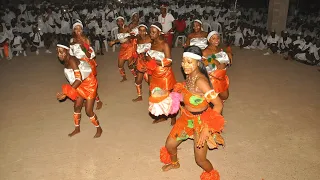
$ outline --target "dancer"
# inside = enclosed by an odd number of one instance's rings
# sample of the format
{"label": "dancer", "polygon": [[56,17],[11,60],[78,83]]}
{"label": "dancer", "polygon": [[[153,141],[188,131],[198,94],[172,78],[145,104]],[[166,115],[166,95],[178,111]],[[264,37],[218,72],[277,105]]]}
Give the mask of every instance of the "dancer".
{"label": "dancer", "polygon": [[[222,102],[217,93],[212,88],[205,66],[202,62],[202,52],[200,48],[196,46],[191,46],[186,48],[183,54],[182,67],[186,75],[186,79],[184,83],[177,83],[171,95],[173,102],[172,104],[176,104],[176,101],[180,102],[182,100],[185,105],[180,107],[181,115],[172,129],[166,141],[165,147],[162,147],[160,151],[160,160],[165,164],[162,168],[163,171],[168,171],[172,169],[176,169],[180,167],[179,161],[177,155],[177,147],[184,141],[188,139],[193,139],[194,143],[194,153],[196,162],[204,171],[201,175],[201,180],[219,180],[220,178],[219,172],[215,170],[210,162],[206,157],[207,153],[207,148],[214,149],[218,147],[218,145],[224,145],[224,141],[221,135],[224,125],[224,119],[221,113],[223,106]],[[214,104],[213,108],[210,107],[209,103]],[[171,109],[176,109],[175,107],[171,107]]]}
{"label": "dancer", "polygon": [[139,19],[139,13],[135,12],[133,12],[131,16],[131,20],[132,20],[130,24],[128,26],[131,31],[130,33],[135,36],[138,35],[139,31],[138,33]]}
{"label": "dancer", "polygon": [[70,55],[68,43],[62,42],[57,44],[57,52],[59,60],[63,63],[65,68],[64,70],[66,77],[70,84],[62,85],[62,92],[57,93],[57,100],[63,100],[67,97],[74,101],[74,112],[73,119],[74,117],[75,130],[68,135],[70,138],[76,134],[80,133],[80,126],[81,112],[84,100],[86,100],[85,109],[87,115],[95,126],[97,130],[94,138],[100,137],[102,133],[102,128],[101,128],[97,117],[93,110],[95,99],[97,95],[97,91],[98,83],[95,75],[91,67],[87,61],[81,61],[75,57]]}
{"label": "dancer", "polygon": [[[208,34],[208,35],[207,39],[209,43],[209,44],[207,48],[203,50],[203,54],[205,63],[207,65],[207,69],[212,83],[214,88],[215,92],[219,93],[219,97],[223,100],[226,100],[229,96],[229,79],[227,75],[226,74],[226,69],[228,65],[232,63],[232,55],[231,48],[227,47],[224,54],[223,49],[219,48],[220,40],[219,32],[213,31]],[[219,52],[219,56],[225,54],[227,56],[220,59],[220,58],[216,57]]]}
{"label": "dancer", "polygon": [[[167,43],[165,42],[161,36],[162,32],[162,27],[160,23],[156,22],[157,23],[152,24],[150,28],[150,36],[152,40],[151,49],[147,53],[148,58],[151,58],[147,64],[148,71],[151,75],[150,84],[150,91],[157,87],[166,90],[170,91],[174,88],[173,87],[176,82],[176,80],[171,67],[172,63],[171,56],[171,49]],[[161,118],[153,121],[153,123],[157,123],[166,120],[166,118]],[[175,115],[174,117],[171,117],[171,125],[175,124],[176,119]]]}
{"label": "dancer", "polygon": [[151,43],[152,41],[150,37],[147,32],[148,29],[146,25],[144,24],[140,24],[138,27],[139,34],[137,36],[137,62],[136,69],[137,67],[137,77],[135,80],[135,84],[138,96],[138,97],[132,100],[133,102],[142,101],[142,83],[144,76],[148,84],[148,75],[146,71],[147,70],[146,63],[147,63],[146,58],[146,53],[151,47]]}
{"label": "dancer", "polygon": [[119,43],[120,41],[121,45],[120,50],[118,58],[118,66],[121,77],[122,75],[122,80],[119,82],[123,82],[127,80],[126,75],[124,68],[124,65],[127,60],[128,62],[128,66],[130,70],[134,77],[136,77],[137,76],[134,68],[134,64],[133,55],[136,49],[135,46],[135,41],[131,39],[130,34],[131,31],[129,27],[124,24],[124,18],[120,16],[116,18],[116,20],[117,24],[119,29],[118,28],[117,40],[111,41],[109,42],[109,46],[113,46],[115,43]]}
{"label": "dancer", "polygon": [[200,20],[196,19],[193,23],[193,28],[194,32],[189,34],[186,41],[186,47],[195,45],[196,46],[200,47],[202,50],[206,48],[208,46],[207,41],[207,37],[208,33],[204,31],[203,32],[202,23]]}
{"label": "dancer", "polygon": [[[90,45],[90,42],[88,38],[84,35],[83,30],[83,25],[81,21],[77,20],[73,25],[73,31],[72,36],[73,38],[69,41],[71,42],[70,47],[70,52],[69,52],[71,56],[75,56],[77,59],[85,61],[90,65],[94,75],[96,76],[97,74],[96,66],[97,66],[96,62],[94,58],[96,57],[93,49]],[[99,95],[97,95],[96,98],[97,107],[96,108],[97,110],[101,109],[103,104],[101,100],[100,99]]]}

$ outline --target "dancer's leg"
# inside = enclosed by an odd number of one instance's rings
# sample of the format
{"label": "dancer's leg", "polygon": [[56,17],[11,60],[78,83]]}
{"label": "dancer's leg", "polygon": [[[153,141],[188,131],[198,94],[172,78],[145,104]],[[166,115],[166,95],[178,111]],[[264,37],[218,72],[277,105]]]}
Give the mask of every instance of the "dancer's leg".
{"label": "dancer's leg", "polygon": [[136,77],[135,84],[136,88],[138,97],[137,98],[132,100],[133,102],[142,101],[142,84],[144,73],[140,72],[137,73],[137,79]]}
{"label": "dancer's leg", "polygon": [[165,147],[169,154],[171,161],[171,163],[169,164],[164,165],[162,168],[163,171],[168,171],[172,169],[176,169],[180,167],[180,166],[177,155],[177,147],[183,142],[181,141],[177,141],[171,137],[169,136],[168,136]]}
{"label": "dancer's leg", "polygon": [[93,107],[95,102],[95,99],[88,99],[86,100],[86,104],[85,108],[87,116],[89,117],[91,121],[95,126],[97,130],[95,135],[94,138],[97,138],[101,136],[102,132],[102,128],[100,126],[98,119],[96,115],[93,111]]}
{"label": "dancer's leg", "polygon": [[82,106],[84,101],[84,99],[80,97],[78,97],[74,103],[74,116],[73,114],[75,127],[74,131],[67,135],[70,137],[71,137],[79,133],[80,133],[80,122]]}
{"label": "dancer's leg", "polygon": [[119,58],[118,62],[118,66],[121,77],[122,75],[122,80],[119,82],[123,82],[127,80],[125,71],[124,66],[124,64],[126,60],[120,60]]}

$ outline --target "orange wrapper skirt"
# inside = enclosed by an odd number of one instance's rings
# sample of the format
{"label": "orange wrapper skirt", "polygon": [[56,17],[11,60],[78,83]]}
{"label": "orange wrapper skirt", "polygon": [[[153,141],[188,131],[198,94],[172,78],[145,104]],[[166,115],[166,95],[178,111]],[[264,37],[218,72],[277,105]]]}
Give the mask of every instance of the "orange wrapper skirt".
{"label": "orange wrapper skirt", "polygon": [[67,95],[70,99],[74,100],[78,97],[81,97],[85,99],[95,99],[97,95],[98,82],[94,74],[92,72],[86,79],[82,81],[79,87],[75,89],[70,86],[72,85],[63,85],[62,90],[63,88],[63,93]]}
{"label": "orange wrapper skirt", "polygon": [[175,84],[176,84],[176,80],[171,67],[164,67],[158,66],[152,71],[150,83],[149,89],[152,90],[156,87],[158,87],[164,90],[172,90]]}
{"label": "orange wrapper skirt", "polygon": [[169,135],[172,138],[178,141],[183,141],[189,139],[193,139],[194,137],[194,133],[200,134],[203,127],[208,127],[210,131],[211,130],[213,136],[212,136],[208,138],[207,143],[210,149],[213,149],[217,147],[217,144],[224,144],[224,142],[220,143],[221,142],[216,142],[215,138],[223,129],[225,122],[224,118],[219,114],[209,107],[208,108],[208,109],[198,115],[194,115],[187,110],[183,108],[181,108],[181,115],[177,120]]}
{"label": "orange wrapper skirt", "polygon": [[121,60],[132,60],[133,56],[133,54],[134,54],[136,50],[134,42],[130,41],[123,43],[120,45],[120,49],[118,59]]}
{"label": "orange wrapper skirt", "polygon": [[146,63],[148,62],[146,61],[143,54],[139,54],[137,58],[137,62],[136,67],[138,71],[143,73],[144,72],[146,71],[147,67]]}

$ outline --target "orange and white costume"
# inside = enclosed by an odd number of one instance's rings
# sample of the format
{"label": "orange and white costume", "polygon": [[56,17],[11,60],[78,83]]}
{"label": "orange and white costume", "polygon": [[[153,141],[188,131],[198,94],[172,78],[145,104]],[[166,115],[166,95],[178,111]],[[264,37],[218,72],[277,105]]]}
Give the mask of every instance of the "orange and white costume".
{"label": "orange and white costume", "polygon": [[[80,63],[78,66],[79,70],[68,69],[64,68],[64,73],[66,77],[70,84],[71,85],[63,85],[63,91],[70,99],[74,100],[79,96],[85,99],[92,99],[96,98],[97,92],[98,83],[96,78],[92,70],[90,65],[85,61],[80,61]],[[75,89],[70,86],[76,81],[74,80],[80,80],[81,82],[80,86]]]}
{"label": "orange and white costume", "polygon": [[[96,57],[95,53],[93,49],[90,45],[85,43],[85,44],[81,45],[85,48],[83,49],[82,49],[80,44],[76,44],[70,45],[69,53],[71,56],[75,56],[76,58],[80,60],[85,61],[90,64],[91,67],[93,71],[94,75],[98,75],[97,74],[96,68],[97,64],[94,58]],[[90,53],[90,57],[87,57],[85,52],[83,51],[88,51]],[[71,44],[73,41],[73,39],[71,39]]]}
{"label": "orange and white costume", "polygon": [[[136,62],[136,70],[140,72],[140,73],[144,73],[144,78],[148,83],[148,75],[146,71],[147,71],[147,62],[145,57],[145,53],[151,49],[151,43],[145,43],[141,44],[137,44],[137,48],[136,53],[137,51],[136,57],[133,57],[137,59]],[[142,96],[142,82],[141,84],[137,84],[135,83],[136,88],[138,96]]]}
{"label": "orange and white costume", "polygon": [[[98,83],[96,77],[93,72],[88,62],[84,61],[80,61],[80,63],[78,66],[79,70],[67,69],[66,67],[64,70],[65,75],[70,84],[66,84],[62,86],[63,93],[70,98],[70,99],[75,100],[79,97],[80,97],[87,100],[90,99],[95,99],[97,95],[97,91]],[[78,113],[74,112],[73,117],[75,126],[79,126],[80,125],[81,113]],[[94,127],[99,127],[99,123],[95,114],[94,116],[90,117],[91,122],[96,126]],[[82,81],[81,82],[81,84],[76,89],[71,86],[76,80]]]}
{"label": "orange and white costume", "polygon": [[[128,38],[132,35],[129,33],[118,33],[117,36],[117,38],[121,44],[118,58],[119,61],[124,61],[128,60],[128,64],[131,72],[134,76],[135,78],[136,76],[135,70],[134,68],[130,68],[135,63],[134,60],[134,55],[136,54],[136,50],[137,40],[135,39],[130,39]],[[123,67],[121,69],[119,66],[119,71],[121,76],[123,77],[126,76],[125,71]]]}
{"label": "orange and white costume", "polygon": [[[226,73],[226,68],[224,69],[217,69],[217,66],[213,63],[211,64],[207,62],[205,62],[207,71],[214,89],[217,93],[220,93],[225,91],[228,90],[229,86],[229,79]],[[211,61],[208,59],[214,59],[218,61],[222,64],[229,64],[230,62],[228,55],[223,51],[220,52],[215,54],[209,57],[208,56],[206,61]]]}
{"label": "orange and white costume", "polygon": [[[173,72],[171,66],[168,67],[167,65],[171,64],[172,60],[168,58],[165,58],[165,54],[162,52],[154,50],[150,50],[146,53],[152,58],[147,64],[148,68],[148,72],[151,76],[150,85],[150,90],[152,90],[157,87],[158,87],[164,90],[172,90],[174,85],[176,84],[176,80]],[[156,64],[156,61],[161,62],[162,65],[160,66]]]}
{"label": "orange and white costume", "polygon": [[[177,105],[180,106],[180,110],[181,116],[177,120],[170,133],[169,136],[177,141],[183,141],[189,139],[193,139],[196,133],[198,137],[204,128],[208,128],[211,134],[206,141],[209,149],[215,149],[220,145],[224,145],[224,140],[221,135],[225,122],[225,121],[222,115],[215,111],[209,106],[209,102],[214,99],[219,95],[214,90],[210,90],[203,95],[194,94],[187,89],[185,83],[177,83],[174,88],[172,93],[157,93],[161,96],[154,95],[152,94],[149,99],[149,110],[151,114],[158,116],[164,114],[173,114],[177,112],[179,108],[176,108]],[[220,180],[219,172],[213,169],[212,171],[208,172],[204,172],[200,175],[201,180]],[[171,155],[165,147],[162,147],[160,151],[160,159],[162,163],[167,164],[172,164]],[[180,101],[184,101],[182,102],[189,107],[202,109],[206,108],[206,110],[199,112],[191,112],[186,109],[180,105]],[[158,88],[154,88],[153,92],[157,91]],[[176,95],[176,94],[180,94],[180,97]]]}

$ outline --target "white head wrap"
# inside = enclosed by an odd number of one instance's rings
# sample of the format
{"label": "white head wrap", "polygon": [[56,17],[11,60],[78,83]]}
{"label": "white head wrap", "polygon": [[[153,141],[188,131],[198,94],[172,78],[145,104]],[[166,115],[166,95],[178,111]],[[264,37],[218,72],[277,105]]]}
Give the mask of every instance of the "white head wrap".
{"label": "white head wrap", "polygon": [[139,14],[137,12],[133,12],[131,16],[131,17],[135,15],[135,14]]}
{"label": "white head wrap", "polygon": [[188,52],[184,52],[183,55],[183,57],[186,57],[191,58],[196,60],[200,60],[199,61],[203,58],[201,56],[194,53]]}
{"label": "white head wrap", "polygon": [[164,34],[161,29],[161,28],[156,25],[152,24],[151,27],[153,27],[159,30],[161,34]]}
{"label": "white head wrap", "polygon": [[119,18],[120,19],[124,20],[124,17],[120,16],[119,16],[115,18],[116,22]]}
{"label": "white head wrap", "polygon": [[201,20],[197,19],[193,21],[196,22],[197,22],[201,24],[202,26],[202,24]]}
{"label": "white head wrap", "polygon": [[137,26],[139,27],[137,28],[141,27],[145,27],[147,30],[148,28],[146,25],[142,24],[141,24]]}
{"label": "white head wrap", "polygon": [[208,34],[207,38],[208,42],[213,35],[218,35],[220,34],[216,31],[212,31]]}
{"label": "white head wrap", "polygon": [[82,25],[81,21],[77,21],[77,22],[73,24],[73,29],[75,29],[75,27],[79,25],[83,30],[83,23]]}
{"label": "white head wrap", "polygon": [[66,46],[61,44],[57,44],[57,47],[60,47],[65,49],[69,49],[70,48]]}

